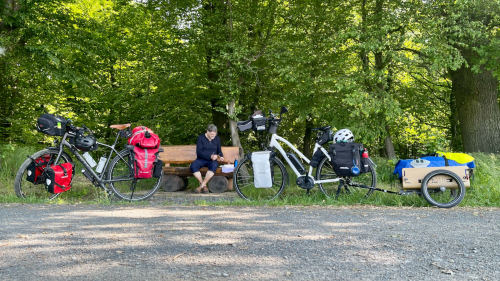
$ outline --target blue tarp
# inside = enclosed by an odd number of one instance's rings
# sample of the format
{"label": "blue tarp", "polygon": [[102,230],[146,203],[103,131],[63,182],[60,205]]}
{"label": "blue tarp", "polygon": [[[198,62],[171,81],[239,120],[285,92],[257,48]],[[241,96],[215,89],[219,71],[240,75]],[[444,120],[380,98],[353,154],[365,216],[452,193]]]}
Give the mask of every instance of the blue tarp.
{"label": "blue tarp", "polygon": [[[393,174],[397,174],[399,179],[402,177],[402,169],[405,168],[414,168],[409,164],[415,159],[401,159],[403,160],[399,160],[395,167]],[[425,157],[421,157],[421,159],[424,159],[430,161],[430,164],[426,167],[444,167],[445,165],[445,159],[442,157],[431,156],[427,156]],[[448,166],[467,166],[470,168],[475,168],[475,164],[474,161],[469,162],[464,164],[460,164],[453,160],[448,160]]]}

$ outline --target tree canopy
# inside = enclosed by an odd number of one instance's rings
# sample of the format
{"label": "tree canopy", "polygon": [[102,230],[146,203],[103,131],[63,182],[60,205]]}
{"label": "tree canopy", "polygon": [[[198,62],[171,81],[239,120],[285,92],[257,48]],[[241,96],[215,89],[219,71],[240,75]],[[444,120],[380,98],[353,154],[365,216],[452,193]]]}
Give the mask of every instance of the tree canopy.
{"label": "tree canopy", "polygon": [[206,0],[135,1],[123,0],[0,0],[0,91],[2,103],[0,113],[1,142],[32,144],[44,139],[34,128],[37,116],[47,112],[62,115],[94,130],[99,137],[110,138],[110,124],[129,123],[149,126],[160,135],[164,144],[181,144],[194,143],[198,134],[204,131],[208,123],[217,124],[223,144],[252,145],[256,135],[236,132],[235,120],[246,120],[255,109],[278,111],[283,104],[290,109],[278,131],[309,154],[315,138],[312,128],[327,125],[337,129],[347,127],[375,154],[391,157],[415,156],[441,150],[498,152],[500,148],[500,0],[384,0],[330,1]]}

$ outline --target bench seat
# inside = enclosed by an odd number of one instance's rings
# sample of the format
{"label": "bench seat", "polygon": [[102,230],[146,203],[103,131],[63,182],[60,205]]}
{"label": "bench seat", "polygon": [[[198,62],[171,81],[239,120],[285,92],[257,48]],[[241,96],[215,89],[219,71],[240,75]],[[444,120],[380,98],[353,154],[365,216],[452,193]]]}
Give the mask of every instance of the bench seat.
{"label": "bench seat", "polygon": [[[166,145],[161,147],[164,151],[159,153],[159,158],[163,161],[165,165],[163,169],[165,177],[164,182],[164,189],[168,191],[175,191],[184,188],[187,181],[186,178],[192,176],[189,166],[192,162],[196,160],[196,145]],[[208,184],[209,189],[213,192],[228,189],[232,189],[232,179],[233,173],[223,173],[220,166],[216,171],[213,179]],[[221,147],[224,158],[224,162],[219,162],[219,165],[226,164],[233,164],[239,157],[239,148],[232,146],[223,146]],[[200,171],[204,176],[208,169],[204,166]],[[227,185],[223,187],[219,185],[222,184]]]}

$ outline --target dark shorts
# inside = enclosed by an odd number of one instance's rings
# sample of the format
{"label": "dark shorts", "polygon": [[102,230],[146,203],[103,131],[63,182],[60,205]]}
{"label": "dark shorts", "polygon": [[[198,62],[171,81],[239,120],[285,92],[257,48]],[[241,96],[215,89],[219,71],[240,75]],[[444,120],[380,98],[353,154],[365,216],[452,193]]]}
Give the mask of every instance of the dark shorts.
{"label": "dark shorts", "polygon": [[191,172],[193,173],[197,172],[203,167],[208,167],[209,170],[215,173],[215,172],[218,167],[218,162],[214,160],[210,160],[196,159],[195,161],[191,163],[190,168]]}

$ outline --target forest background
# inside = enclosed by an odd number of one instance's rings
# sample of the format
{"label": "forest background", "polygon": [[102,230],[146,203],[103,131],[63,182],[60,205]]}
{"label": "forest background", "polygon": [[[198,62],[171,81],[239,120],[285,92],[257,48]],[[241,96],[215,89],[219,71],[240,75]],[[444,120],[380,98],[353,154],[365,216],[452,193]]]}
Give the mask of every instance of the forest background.
{"label": "forest background", "polygon": [[500,53],[500,0],[362,0],[348,1],[179,0],[161,1],[89,0],[60,1],[0,0],[0,143],[30,146],[48,140],[35,130],[36,117],[47,112],[70,118],[77,125],[87,125],[100,138],[113,138],[110,124],[129,123],[151,127],[161,137],[163,144],[192,144],[209,123],[217,124],[224,145],[241,145],[246,150],[255,145],[255,134],[237,132],[236,120],[246,120],[256,109],[278,111],[284,104],[289,110],[278,132],[310,156],[315,136],[312,128],[329,124],[335,129],[350,128],[358,141],[365,144],[373,155],[395,158],[413,157],[441,150],[496,153],[500,152],[500,109],[499,105]]}

